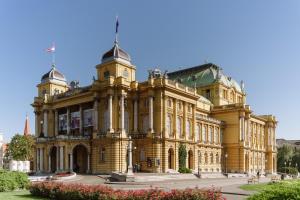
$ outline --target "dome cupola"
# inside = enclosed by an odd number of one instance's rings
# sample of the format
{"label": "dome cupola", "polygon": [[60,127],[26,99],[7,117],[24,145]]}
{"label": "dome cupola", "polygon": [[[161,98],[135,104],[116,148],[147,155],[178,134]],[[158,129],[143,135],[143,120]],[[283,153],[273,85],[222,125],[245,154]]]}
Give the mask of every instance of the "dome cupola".
{"label": "dome cupola", "polygon": [[66,79],[64,75],[56,69],[55,65],[52,65],[52,69],[50,71],[43,75],[41,79],[41,83],[52,82],[62,83],[66,83]]}
{"label": "dome cupola", "polygon": [[129,64],[131,64],[131,59],[129,54],[119,47],[118,42],[115,42],[114,46],[108,51],[107,52],[103,54],[102,59],[102,63],[107,62],[114,60],[117,60],[125,62]]}

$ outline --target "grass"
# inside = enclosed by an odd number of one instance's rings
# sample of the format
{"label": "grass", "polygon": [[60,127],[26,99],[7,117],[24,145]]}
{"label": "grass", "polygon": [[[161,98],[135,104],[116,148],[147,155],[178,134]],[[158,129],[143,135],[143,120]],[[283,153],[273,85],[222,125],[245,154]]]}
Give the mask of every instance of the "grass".
{"label": "grass", "polygon": [[0,199],[3,200],[28,200],[32,199],[41,200],[45,200],[45,199],[38,197],[36,197],[32,196],[28,190],[24,190],[20,191],[4,192],[0,192]]}
{"label": "grass", "polygon": [[271,185],[273,184],[267,183],[259,183],[257,184],[246,184],[239,187],[242,189],[248,191],[261,191],[267,188]]}

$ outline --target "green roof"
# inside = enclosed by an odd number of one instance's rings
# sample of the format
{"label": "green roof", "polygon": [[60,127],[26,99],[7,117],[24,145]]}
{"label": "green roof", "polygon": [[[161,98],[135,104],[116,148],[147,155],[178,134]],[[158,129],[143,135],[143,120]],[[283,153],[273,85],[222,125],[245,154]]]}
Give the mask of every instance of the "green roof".
{"label": "green roof", "polygon": [[233,79],[223,74],[222,69],[218,66],[214,64],[210,63],[194,67],[184,69],[168,73],[168,78],[177,81],[190,87],[202,87],[210,85],[216,82],[218,82],[222,83],[226,86],[231,88],[235,88],[238,92],[242,92],[242,89],[240,85]]}

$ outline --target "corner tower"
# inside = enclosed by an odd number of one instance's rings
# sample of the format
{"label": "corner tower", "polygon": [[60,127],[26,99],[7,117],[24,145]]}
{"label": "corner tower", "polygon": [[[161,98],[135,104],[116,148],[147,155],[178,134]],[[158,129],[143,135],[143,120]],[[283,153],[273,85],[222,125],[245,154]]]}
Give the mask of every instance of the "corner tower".
{"label": "corner tower", "polygon": [[53,95],[65,92],[68,90],[68,85],[65,76],[57,70],[54,64],[53,63],[51,70],[42,76],[40,85],[39,83],[38,86],[38,95],[39,97],[43,97],[46,95],[53,96]]}
{"label": "corner tower", "polygon": [[116,78],[121,77],[125,78],[125,80],[130,82],[135,81],[135,78],[136,68],[131,62],[131,60],[130,55],[120,48],[119,43],[117,38],[118,36],[118,28],[119,24],[117,19],[116,24],[116,35],[114,45],[110,50],[103,54],[102,59],[100,64],[96,66],[97,70],[97,72],[98,80],[102,81],[106,80],[111,76]]}

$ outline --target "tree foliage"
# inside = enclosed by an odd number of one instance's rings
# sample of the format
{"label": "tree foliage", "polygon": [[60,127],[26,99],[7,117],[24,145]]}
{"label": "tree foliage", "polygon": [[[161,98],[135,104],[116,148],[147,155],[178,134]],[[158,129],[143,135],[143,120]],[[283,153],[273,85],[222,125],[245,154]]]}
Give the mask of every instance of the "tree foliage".
{"label": "tree foliage", "polygon": [[179,153],[178,151],[179,157],[179,168],[186,168],[186,161],[187,155],[186,146],[182,144],[180,144],[179,149]]}
{"label": "tree foliage", "polygon": [[296,167],[297,164],[297,169],[299,172],[300,158],[300,149],[297,149],[292,146],[288,144],[284,144],[283,146],[278,148],[277,151],[278,151],[277,156],[277,166],[280,172],[285,172],[285,167]]}
{"label": "tree foliage", "polygon": [[33,157],[33,152],[34,138],[31,136],[27,136],[16,134],[8,145],[8,156],[14,160],[31,160]]}

